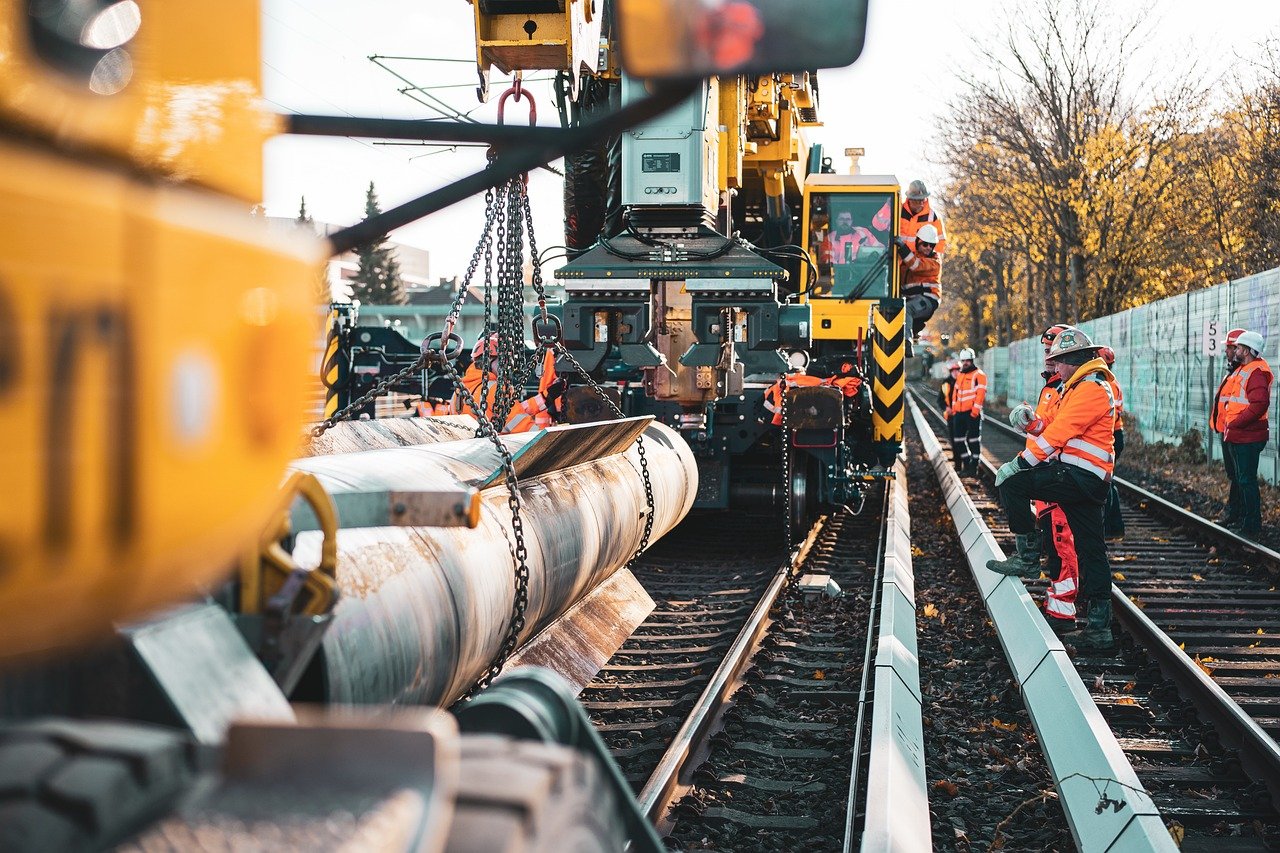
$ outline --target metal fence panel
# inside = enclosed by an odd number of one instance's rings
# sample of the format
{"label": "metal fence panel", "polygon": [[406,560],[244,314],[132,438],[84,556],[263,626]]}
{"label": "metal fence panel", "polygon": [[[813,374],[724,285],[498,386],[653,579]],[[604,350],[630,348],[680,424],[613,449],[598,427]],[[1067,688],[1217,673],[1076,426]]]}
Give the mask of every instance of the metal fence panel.
{"label": "metal fence panel", "polygon": [[[1280,348],[1280,267],[1241,279],[1162,300],[1079,324],[1094,340],[1111,346],[1117,353],[1115,373],[1125,393],[1126,429],[1136,429],[1146,441],[1181,443],[1190,430],[1197,430],[1213,459],[1221,459],[1221,444],[1208,430],[1208,410],[1226,370],[1224,354],[1206,354],[1207,324],[1217,322],[1220,340],[1229,329],[1239,327],[1259,332],[1266,342],[1263,355],[1274,367]],[[1011,404],[1021,401],[1034,402],[1040,390],[1043,355],[1038,338],[1020,340],[982,353],[981,363],[989,378],[989,393]],[[1273,483],[1280,482],[1280,428],[1274,415],[1270,417],[1270,435],[1259,465],[1259,476]],[[1280,383],[1272,383],[1272,414],[1280,400]]]}

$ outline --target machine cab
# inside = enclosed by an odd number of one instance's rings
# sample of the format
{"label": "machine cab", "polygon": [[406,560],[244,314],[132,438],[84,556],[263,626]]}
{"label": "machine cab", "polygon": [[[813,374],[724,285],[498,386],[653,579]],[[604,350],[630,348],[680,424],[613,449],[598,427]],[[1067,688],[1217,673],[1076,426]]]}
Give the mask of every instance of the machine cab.
{"label": "machine cab", "polygon": [[817,272],[807,268],[802,300],[813,304],[814,338],[859,340],[858,330],[867,331],[868,302],[900,298],[899,270],[893,252],[893,239],[898,235],[899,185],[894,175],[871,175],[810,174],[805,182],[803,213],[804,246],[816,264]]}

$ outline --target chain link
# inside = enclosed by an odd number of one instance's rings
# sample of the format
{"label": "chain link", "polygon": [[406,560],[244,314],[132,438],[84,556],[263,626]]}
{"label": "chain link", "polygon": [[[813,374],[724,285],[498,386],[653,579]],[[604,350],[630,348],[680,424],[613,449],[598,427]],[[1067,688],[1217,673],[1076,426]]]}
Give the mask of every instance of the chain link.
{"label": "chain link", "polygon": [[428,355],[421,355],[414,363],[393,376],[379,381],[372,389],[359,398],[313,427],[310,434],[314,437],[320,437],[339,422],[350,419],[361,409],[372,401],[388,393],[392,387],[407,379],[424,368],[428,360]]}
{"label": "chain link", "polygon": [[[793,506],[792,495],[793,481],[790,426],[789,422],[788,389],[787,375],[783,374],[780,378],[781,391],[780,396],[781,430],[781,464],[783,483],[784,512],[783,518],[786,559],[789,560],[794,546],[793,523]],[[789,570],[784,596],[794,588],[799,576],[798,567],[794,567]]]}

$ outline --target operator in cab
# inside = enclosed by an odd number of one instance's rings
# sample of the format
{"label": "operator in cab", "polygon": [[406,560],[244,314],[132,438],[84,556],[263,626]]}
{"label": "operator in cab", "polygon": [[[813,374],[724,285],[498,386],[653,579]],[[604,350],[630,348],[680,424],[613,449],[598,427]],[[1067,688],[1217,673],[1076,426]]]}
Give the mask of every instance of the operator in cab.
{"label": "operator in cab", "polygon": [[823,240],[822,249],[822,260],[827,264],[840,264],[853,263],[864,248],[875,248],[884,249],[884,245],[869,228],[854,225],[853,212],[843,209],[837,213],[831,230]]}
{"label": "operator in cab", "polygon": [[[519,433],[551,426],[559,416],[566,384],[564,379],[556,377],[553,370],[550,375],[544,370],[538,393],[513,405],[503,424],[495,424],[501,433]],[[496,415],[497,395],[500,384],[495,365],[499,344],[499,335],[495,331],[478,339],[471,353],[471,363],[462,377],[462,386],[483,411],[484,417],[491,420]],[[476,414],[460,389],[454,395],[451,408],[454,414]]]}
{"label": "operator in cab", "polygon": [[1082,577],[1082,590],[1088,601],[1085,629],[1067,635],[1079,653],[1112,653],[1115,647],[1111,626],[1111,571],[1104,538],[1103,509],[1109,493],[1114,463],[1114,430],[1116,405],[1111,385],[1112,374],[1098,354],[1098,348],[1083,331],[1069,326],[1056,335],[1046,359],[1064,385],[1054,415],[1039,435],[1029,436],[1027,448],[998,469],[996,480],[1016,543],[1016,551],[1006,559],[988,561],[987,569],[1002,574],[1035,579],[1041,572],[1041,539],[1031,507],[1034,499],[1060,505],[1071,531]]}

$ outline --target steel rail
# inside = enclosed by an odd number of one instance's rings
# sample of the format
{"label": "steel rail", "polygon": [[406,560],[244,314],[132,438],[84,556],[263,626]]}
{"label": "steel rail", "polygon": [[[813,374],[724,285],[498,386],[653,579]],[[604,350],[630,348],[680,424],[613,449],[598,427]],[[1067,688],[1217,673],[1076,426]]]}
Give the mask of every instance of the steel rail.
{"label": "steel rail", "polygon": [[889,532],[889,510],[892,505],[893,493],[898,484],[893,480],[889,480],[883,496],[881,515],[882,521],[878,536],[875,575],[872,583],[857,711],[854,730],[855,734],[851,760],[850,779],[846,807],[845,830],[842,849],[844,853],[851,853],[854,835],[863,732],[869,705],[868,699],[869,687],[873,673],[873,652],[877,645],[878,609],[881,603],[883,575],[885,564],[884,556]]}
{"label": "steel rail", "polygon": [[825,516],[816,523],[803,543],[777,571],[716,671],[700,695],[693,708],[638,796],[641,810],[652,823],[657,824],[681,783],[681,777],[710,733],[726,702],[769,623],[768,614],[782,591],[793,568],[802,564],[825,525]]}
{"label": "steel rail", "polygon": [[[1274,803],[1280,809],[1280,745],[1185,653],[1181,648],[1113,583],[1111,589],[1113,612],[1120,623],[1156,661],[1164,675],[1174,681],[1180,691],[1217,730],[1226,744],[1237,749],[1242,767],[1247,775],[1266,786]],[[1253,543],[1132,483],[1115,478],[1117,484],[1142,500],[1157,504],[1160,510],[1173,516],[1176,521],[1193,523],[1202,531],[1243,545],[1269,559],[1272,554],[1280,563],[1280,554]],[[981,461],[988,472],[994,476],[996,466],[984,456]],[[942,420],[940,413],[926,402],[927,407],[938,420]],[[1018,435],[1014,429],[995,422],[1001,428]]]}

